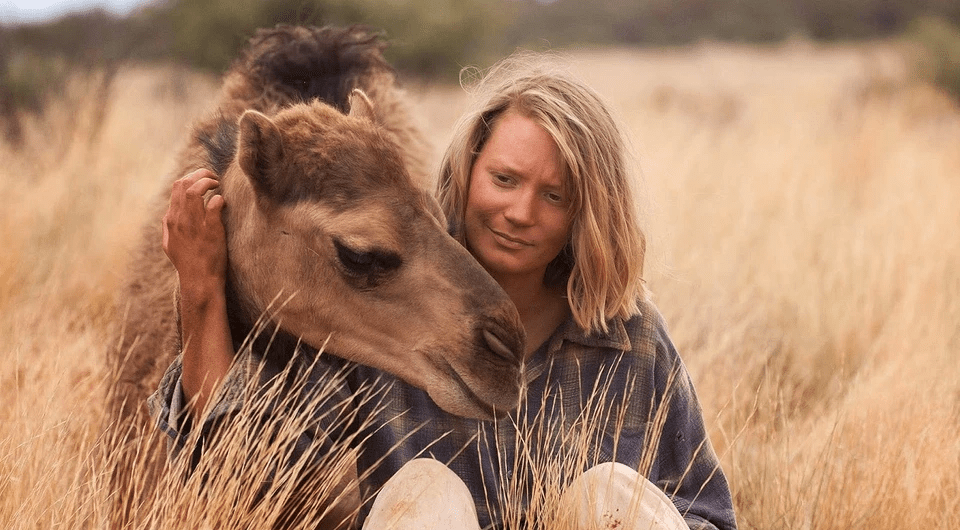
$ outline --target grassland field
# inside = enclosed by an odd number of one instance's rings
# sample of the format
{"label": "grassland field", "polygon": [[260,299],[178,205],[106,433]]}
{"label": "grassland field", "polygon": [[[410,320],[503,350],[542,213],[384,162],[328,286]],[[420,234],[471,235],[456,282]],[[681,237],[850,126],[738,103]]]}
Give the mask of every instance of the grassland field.
{"label": "grassland field", "polygon": [[[914,76],[906,52],[893,43],[823,46],[798,42],[766,48],[713,44],[658,50],[605,49],[569,51],[570,65],[608,100],[628,132],[644,190],[642,207],[648,236],[647,283],[695,382],[713,441],[731,483],[740,526],[747,529],[960,528],[960,127],[960,103]],[[127,258],[160,192],[191,120],[207,109],[218,86],[215,78],[173,66],[129,65],[104,84],[98,71],[74,78],[40,116],[25,117],[22,146],[0,145],[0,374],[0,528],[103,528],[106,498],[101,479],[88,465],[101,446],[100,419],[107,376],[104,360],[119,313],[115,297],[123,281]],[[439,153],[466,101],[459,86],[407,84],[422,125]]]}

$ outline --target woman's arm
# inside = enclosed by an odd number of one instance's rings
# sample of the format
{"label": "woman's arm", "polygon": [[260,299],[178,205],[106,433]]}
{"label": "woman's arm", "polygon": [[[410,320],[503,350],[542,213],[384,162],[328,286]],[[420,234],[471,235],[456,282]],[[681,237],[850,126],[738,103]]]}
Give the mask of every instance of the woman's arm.
{"label": "woman's arm", "polygon": [[234,353],[227,317],[225,295],[227,256],[226,240],[221,214],[225,204],[222,196],[215,194],[205,203],[204,194],[220,185],[211,171],[202,169],[191,173],[173,183],[169,208],[163,218],[163,249],[177,270],[180,284],[180,314],[183,343],[183,364],[182,387],[193,418],[198,418],[214,395],[220,382],[229,370]]}

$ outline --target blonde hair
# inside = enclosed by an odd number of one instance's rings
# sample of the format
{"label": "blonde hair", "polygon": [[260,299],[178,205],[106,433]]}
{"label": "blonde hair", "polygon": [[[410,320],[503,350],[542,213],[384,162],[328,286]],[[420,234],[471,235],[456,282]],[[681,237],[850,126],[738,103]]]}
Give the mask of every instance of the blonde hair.
{"label": "blonde hair", "polygon": [[524,53],[511,56],[492,67],[471,90],[474,103],[457,124],[452,141],[441,161],[438,184],[438,198],[451,225],[453,235],[465,244],[463,225],[471,168],[499,118],[507,109],[513,109],[541,125],[557,143],[565,168],[565,185],[571,196],[571,240],[548,268],[544,282],[560,285],[565,281],[570,309],[577,324],[587,332],[608,331],[607,321],[614,317],[628,318],[639,312],[638,300],[647,297],[642,278],[645,248],[645,238],[639,222],[631,175],[626,162],[625,142],[618,126],[598,94],[562,69],[554,56]]}

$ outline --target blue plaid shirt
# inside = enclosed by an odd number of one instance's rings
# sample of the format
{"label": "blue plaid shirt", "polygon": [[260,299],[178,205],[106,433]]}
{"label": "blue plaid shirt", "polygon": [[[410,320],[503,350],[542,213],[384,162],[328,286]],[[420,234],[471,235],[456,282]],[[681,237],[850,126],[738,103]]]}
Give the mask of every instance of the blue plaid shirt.
{"label": "blue plaid shirt", "polygon": [[[705,430],[700,406],[687,372],[667,334],[663,319],[650,302],[641,303],[641,314],[627,320],[611,319],[606,333],[586,335],[569,317],[526,363],[527,388],[518,409],[505,418],[493,421],[479,421],[450,415],[437,407],[426,393],[376,369],[352,364],[323,355],[319,363],[313,350],[294,358],[311,359],[302,367],[309,372],[308,381],[318,384],[330,380],[330,370],[346,370],[338,399],[352,400],[374,427],[354,438],[364,440],[357,461],[365,499],[377,491],[404,463],[415,457],[430,456],[446,464],[465,482],[473,494],[482,529],[499,526],[503,520],[537,519],[537,495],[554,483],[560,488],[586,469],[600,462],[618,461],[640,471],[668,495],[691,528],[735,529],[736,523],[728,484]],[[184,447],[190,428],[180,383],[181,366],[178,358],[168,370],[157,392],[148,401],[158,426],[171,436],[174,454]],[[245,370],[239,361],[221,386],[220,396],[203,425],[205,430],[242,408],[245,388],[259,358],[248,353]],[[318,442],[314,435],[306,432],[297,443],[302,454]],[[377,399],[358,399],[357,389],[372,386]],[[270,377],[280,369],[266,369],[260,377]]]}

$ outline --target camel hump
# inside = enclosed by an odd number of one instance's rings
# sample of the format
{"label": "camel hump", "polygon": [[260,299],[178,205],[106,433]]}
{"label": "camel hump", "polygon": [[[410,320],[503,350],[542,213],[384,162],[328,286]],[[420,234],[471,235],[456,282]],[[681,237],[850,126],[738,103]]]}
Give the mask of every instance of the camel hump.
{"label": "camel hump", "polygon": [[365,88],[372,78],[385,74],[393,79],[393,70],[381,54],[386,44],[379,33],[360,25],[343,28],[278,25],[272,28],[258,30],[231,70],[245,74],[250,87],[258,91],[272,104],[282,107],[315,99],[319,99],[345,113],[349,110],[350,93],[356,88]]}

